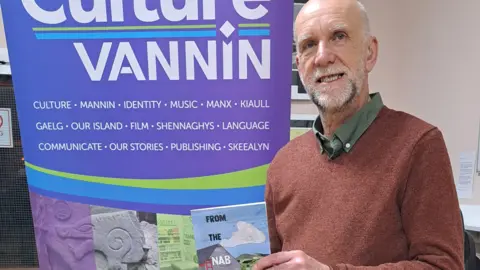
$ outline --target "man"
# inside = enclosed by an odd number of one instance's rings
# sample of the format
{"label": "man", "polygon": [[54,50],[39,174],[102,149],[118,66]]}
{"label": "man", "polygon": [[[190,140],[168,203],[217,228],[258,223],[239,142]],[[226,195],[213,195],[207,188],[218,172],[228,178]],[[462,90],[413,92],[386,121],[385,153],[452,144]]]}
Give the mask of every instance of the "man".
{"label": "man", "polygon": [[373,70],[377,59],[378,40],[370,34],[367,13],[357,0],[309,0],[295,20],[296,60],[301,79],[319,112],[312,130],[290,142],[278,152],[269,169],[265,198],[267,206],[272,255],[260,260],[253,269],[297,269],[347,269],[351,270],[368,269],[434,269],[457,270],[463,269],[463,233],[459,206],[448,154],[441,132],[435,127],[415,117],[383,106],[380,94],[369,94],[368,74]]}

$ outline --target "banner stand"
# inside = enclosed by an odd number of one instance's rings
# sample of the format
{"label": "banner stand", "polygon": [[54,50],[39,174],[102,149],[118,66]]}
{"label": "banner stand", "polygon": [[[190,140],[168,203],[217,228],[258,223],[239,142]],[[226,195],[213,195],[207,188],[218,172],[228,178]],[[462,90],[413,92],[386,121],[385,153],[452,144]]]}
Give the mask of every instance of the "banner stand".
{"label": "banner stand", "polygon": [[150,1],[147,6],[144,1],[86,1],[19,0],[1,2],[15,91],[40,266],[41,270],[60,269],[71,270],[122,269],[198,269],[190,213],[192,209],[263,201],[266,171],[275,154],[289,139],[293,5],[287,1],[233,0],[179,1]]}

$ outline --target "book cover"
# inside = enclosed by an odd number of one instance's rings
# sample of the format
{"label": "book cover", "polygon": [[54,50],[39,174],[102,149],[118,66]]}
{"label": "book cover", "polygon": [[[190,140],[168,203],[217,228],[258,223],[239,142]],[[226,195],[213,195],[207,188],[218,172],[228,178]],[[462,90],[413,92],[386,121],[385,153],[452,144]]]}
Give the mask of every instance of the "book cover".
{"label": "book cover", "polygon": [[270,245],[268,233],[268,227],[265,202],[226,206],[213,208],[197,209],[191,211],[195,242],[197,253],[199,269],[206,270],[226,269],[231,270],[246,270],[251,269],[256,262],[261,258],[270,254]]}

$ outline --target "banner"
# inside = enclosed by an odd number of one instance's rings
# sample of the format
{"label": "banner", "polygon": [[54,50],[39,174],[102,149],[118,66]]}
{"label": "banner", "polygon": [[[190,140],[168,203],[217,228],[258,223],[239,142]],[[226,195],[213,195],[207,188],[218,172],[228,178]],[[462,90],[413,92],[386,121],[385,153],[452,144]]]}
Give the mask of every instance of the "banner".
{"label": "banner", "polygon": [[1,2],[10,57],[36,236],[40,269],[84,270],[97,269],[198,269],[189,210],[199,208],[263,201],[267,167],[276,153],[289,139],[289,133],[293,4],[287,1],[250,0],[18,0]]}

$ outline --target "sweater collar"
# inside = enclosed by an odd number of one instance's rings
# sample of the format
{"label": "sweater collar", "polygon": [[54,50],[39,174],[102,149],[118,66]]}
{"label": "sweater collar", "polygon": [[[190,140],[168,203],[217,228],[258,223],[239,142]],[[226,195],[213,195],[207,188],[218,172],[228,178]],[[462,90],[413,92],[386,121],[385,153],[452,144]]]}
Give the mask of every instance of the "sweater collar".
{"label": "sweater collar", "polygon": [[375,93],[370,95],[370,101],[363,106],[362,108],[335,131],[331,139],[330,139],[323,135],[323,128],[319,115],[313,123],[313,131],[317,138],[320,146],[321,154],[326,153],[331,160],[337,157],[343,152],[347,153],[351,151],[356,143],[371,124],[376,118],[379,112],[384,105],[380,93]]}

